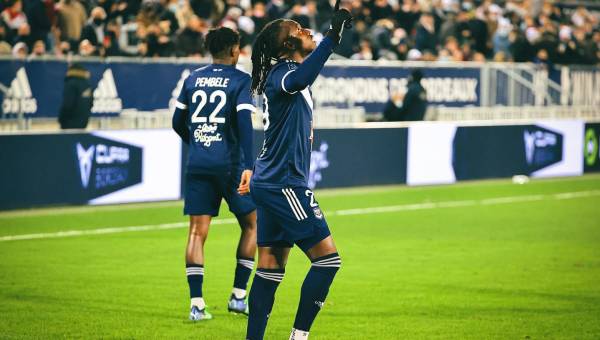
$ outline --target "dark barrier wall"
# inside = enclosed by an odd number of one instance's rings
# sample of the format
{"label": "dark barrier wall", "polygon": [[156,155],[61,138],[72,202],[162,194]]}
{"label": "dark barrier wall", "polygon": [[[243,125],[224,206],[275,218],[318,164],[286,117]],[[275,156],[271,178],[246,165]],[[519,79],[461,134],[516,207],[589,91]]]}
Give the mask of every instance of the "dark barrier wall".
{"label": "dark barrier wall", "polygon": [[600,123],[589,123],[585,125],[584,146],[584,172],[600,172]]}
{"label": "dark barrier wall", "polygon": [[[393,128],[388,129],[315,129],[308,187],[315,188],[325,188],[393,184],[406,184],[407,138],[409,128]],[[264,136],[262,131],[255,131],[254,138],[254,154],[258,155],[262,146]],[[185,166],[187,159],[187,145],[182,143],[182,178],[185,178]],[[184,189],[184,181],[182,181],[181,193],[183,197]]]}
{"label": "dark barrier wall", "polygon": [[536,171],[557,163],[563,159],[563,137],[560,133],[542,127],[531,125],[516,126],[458,127],[453,142],[453,166],[456,180],[511,177],[516,174],[529,175]]}
{"label": "dark barrier wall", "polygon": [[[458,180],[509,177],[515,175],[528,175],[534,177],[577,176],[586,171],[600,171],[600,158],[598,151],[600,124],[586,124],[582,121],[564,121],[555,120],[534,122],[526,125],[496,126],[458,126],[454,123],[421,123],[401,128],[315,129],[308,186],[320,188],[362,186],[407,183],[411,185],[443,183],[453,183]],[[182,197],[186,153],[178,136],[170,129],[145,130],[96,131],[89,133],[67,134],[0,135],[0,210],[63,204],[107,204],[159,200],[174,200]],[[261,131],[255,131],[255,154],[259,154],[263,136]]]}
{"label": "dark barrier wall", "polygon": [[0,209],[10,209],[46,205],[73,204],[83,204],[95,198],[129,187],[142,181],[142,148],[89,134],[64,134],[62,135],[40,135],[0,136],[0,165],[0,187],[2,191],[0,198]]}

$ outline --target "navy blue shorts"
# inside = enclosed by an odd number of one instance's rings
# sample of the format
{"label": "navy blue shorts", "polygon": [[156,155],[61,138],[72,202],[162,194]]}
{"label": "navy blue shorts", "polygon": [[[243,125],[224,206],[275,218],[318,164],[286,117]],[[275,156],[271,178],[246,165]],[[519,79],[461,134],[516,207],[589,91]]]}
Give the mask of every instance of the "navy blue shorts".
{"label": "navy blue shorts", "polygon": [[233,172],[227,175],[187,174],[186,173],[184,215],[205,215],[218,216],[221,202],[224,197],[228,205],[231,212],[237,216],[244,216],[254,211],[256,207],[250,195],[241,196],[237,192],[241,175],[241,172]]}
{"label": "navy blue shorts", "polygon": [[306,187],[284,188],[262,188],[253,186],[250,191],[257,207],[257,242],[259,247],[292,247],[295,243],[305,252],[330,235],[330,231],[322,211],[311,190]]}

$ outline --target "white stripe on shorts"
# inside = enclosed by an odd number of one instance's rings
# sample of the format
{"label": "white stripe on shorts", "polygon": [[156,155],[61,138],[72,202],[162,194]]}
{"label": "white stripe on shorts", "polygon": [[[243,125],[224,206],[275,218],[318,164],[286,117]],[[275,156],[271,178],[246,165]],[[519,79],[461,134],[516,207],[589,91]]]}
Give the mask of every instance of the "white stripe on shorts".
{"label": "white stripe on shorts", "polygon": [[288,202],[294,214],[298,221],[302,220],[303,218],[302,216],[297,209],[291,197],[287,191],[286,190],[288,189],[282,189],[282,191]]}
{"label": "white stripe on shorts", "polygon": [[292,189],[288,189],[292,196],[293,200],[294,201],[295,201],[300,212],[303,217],[303,219],[307,218],[307,215],[304,210],[299,200],[296,195],[296,194]]}

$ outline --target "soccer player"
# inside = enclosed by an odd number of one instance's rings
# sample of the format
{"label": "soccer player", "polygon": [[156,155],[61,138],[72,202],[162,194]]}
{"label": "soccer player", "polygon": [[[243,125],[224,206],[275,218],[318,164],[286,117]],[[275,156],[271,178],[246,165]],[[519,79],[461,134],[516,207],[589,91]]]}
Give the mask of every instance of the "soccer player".
{"label": "soccer player", "polygon": [[251,194],[257,206],[258,224],[257,240],[258,246],[258,263],[249,298],[250,311],[246,338],[252,340],[263,339],[268,319],[273,306],[275,292],[284,275],[285,267],[291,247],[296,243],[313,263],[302,285],[300,300],[291,334],[290,339],[307,339],[312,324],[323,305],[333,279],[341,264],[341,260],[320,207],[311,190],[307,187],[312,143],[312,100],[309,86],[313,83],[335,46],[339,43],[344,27],[350,27],[351,16],[347,9],[336,9],[333,14],[331,28],[317,48],[309,29],[302,28],[296,21],[280,19],[268,23],[257,37],[252,51],[252,90],[258,94],[264,94],[264,121],[265,137],[262,150],[256,161],[251,184]]}
{"label": "soccer player", "polygon": [[204,246],[212,216],[217,216],[222,198],[227,201],[230,211],[236,216],[241,228],[241,234],[237,249],[237,264],[232,292],[228,305],[229,311],[247,314],[246,286],[253,267],[256,248],[256,208],[250,196],[241,196],[236,190],[248,187],[252,174],[253,163],[251,114],[255,109],[250,91],[251,79],[248,74],[236,69],[239,53],[239,33],[223,27],[209,31],[206,37],[205,46],[212,56],[214,63],[193,71],[183,84],[172,120],[173,128],[189,147],[185,191],[184,214],[190,215],[189,233],[185,257],[187,279],[189,286],[191,301],[190,319],[194,321],[211,319],[212,315],[207,311],[202,291],[204,272]]}

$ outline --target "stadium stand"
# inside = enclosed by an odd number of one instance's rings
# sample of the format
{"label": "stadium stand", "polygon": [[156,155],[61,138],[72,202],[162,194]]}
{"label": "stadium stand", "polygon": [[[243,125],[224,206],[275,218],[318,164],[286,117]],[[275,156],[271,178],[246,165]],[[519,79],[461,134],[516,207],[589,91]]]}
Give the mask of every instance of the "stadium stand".
{"label": "stadium stand", "polygon": [[[480,0],[346,0],[344,5],[351,9],[356,21],[355,30],[343,40],[336,52],[342,57],[361,60],[492,61],[532,62],[549,65],[556,64],[597,64],[600,59],[600,30],[599,25],[600,3],[585,1],[513,0],[500,1]],[[21,58],[51,55],[61,57],[70,54],[79,54],[84,56],[201,57],[207,55],[202,46],[203,36],[212,26],[226,26],[240,31],[245,54],[249,54],[253,39],[268,21],[281,17],[293,19],[317,32],[324,32],[330,24],[326,21],[332,9],[330,0],[291,1],[287,0],[260,1],[240,0],[59,0],[3,0],[0,4],[1,19],[0,34],[0,51]]]}

